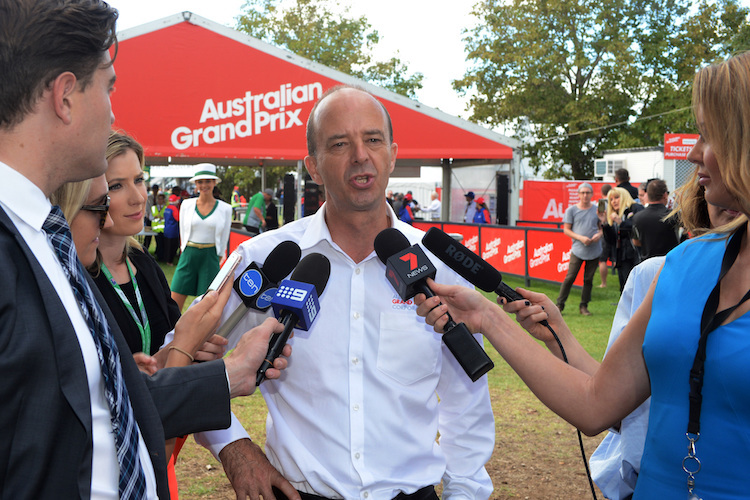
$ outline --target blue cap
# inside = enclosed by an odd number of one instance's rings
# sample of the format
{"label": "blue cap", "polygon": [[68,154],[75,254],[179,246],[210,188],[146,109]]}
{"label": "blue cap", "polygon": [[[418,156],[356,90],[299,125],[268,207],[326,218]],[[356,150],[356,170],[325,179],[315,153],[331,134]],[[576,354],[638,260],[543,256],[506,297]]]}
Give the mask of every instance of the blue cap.
{"label": "blue cap", "polygon": [[472,191],[470,191],[463,196],[468,197],[470,198],[473,199],[475,198],[475,193]]}

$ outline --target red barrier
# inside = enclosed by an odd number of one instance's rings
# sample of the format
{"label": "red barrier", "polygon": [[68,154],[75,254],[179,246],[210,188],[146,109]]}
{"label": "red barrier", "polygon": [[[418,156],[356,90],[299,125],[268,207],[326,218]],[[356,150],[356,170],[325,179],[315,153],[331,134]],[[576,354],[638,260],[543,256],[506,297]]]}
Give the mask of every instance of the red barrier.
{"label": "red barrier", "polygon": [[487,226],[480,229],[482,250],[480,256],[498,270],[504,273],[512,274],[520,276],[525,276],[525,253],[526,255],[525,232],[523,229],[516,229],[493,226]]}
{"label": "red barrier", "polygon": [[[527,233],[527,247],[528,277],[558,282],[563,281],[568,269],[572,242],[562,231],[546,231],[529,229]],[[574,283],[579,286],[583,285],[583,273],[579,273]]]}

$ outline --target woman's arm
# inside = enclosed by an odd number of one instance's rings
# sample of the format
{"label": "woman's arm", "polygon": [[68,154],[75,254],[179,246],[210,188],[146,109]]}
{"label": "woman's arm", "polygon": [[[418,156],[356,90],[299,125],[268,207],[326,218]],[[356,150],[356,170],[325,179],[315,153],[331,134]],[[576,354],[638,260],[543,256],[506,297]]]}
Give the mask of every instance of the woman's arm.
{"label": "woman's arm", "polygon": [[[465,323],[473,331],[481,331],[485,336],[540,400],[553,411],[588,435],[595,435],[620,421],[650,395],[649,379],[641,349],[644,333],[650,315],[653,285],[643,305],[637,312],[600,367],[592,374],[562,362],[528,335],[498,307],[477,292],[456,286],[446,286],[430,282],[431,288],[440,298],[425,299],[421,294],[415,297],[418,314],[425,317],[428,323],[435,326],[436,331],[441,332],[447,320],[445,313],[449,310],[455,321]],[[571,350],[582,349],[572,335],[566,341]],[[441,299],[444,304],[435,306]]]}

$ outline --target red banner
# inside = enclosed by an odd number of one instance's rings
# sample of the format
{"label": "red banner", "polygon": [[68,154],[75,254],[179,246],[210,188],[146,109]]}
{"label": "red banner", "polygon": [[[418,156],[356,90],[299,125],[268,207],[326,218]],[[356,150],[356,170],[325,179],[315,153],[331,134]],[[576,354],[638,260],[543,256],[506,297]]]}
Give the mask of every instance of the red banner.
{"label": "red banner", "polygon": [[524,230],[520,229],[510,229],[494,227],[482,227],[481,234],[481,242],[482,250],[480,256],[498,270],[505,273],[521,276],[525,276],[525,245]]}
{"label": "red banner", "polygon": [[473,225],[449,224],[443,224],[443,231],[448,234],[455,233],[461,234],[463,237],[461,243],[475,253],[479,254],[479,226]]}
{"label": "red banner", "polygon": [[[571,239],[560,232],[552,231],[543,231],[530,229],[527,233],[528,249],[527,247],[528,272],[530,277],[552,281],[562,282],[567,274],[572,243]],[[583,286],[583,273],[579,272],[573,284]]]}
{"label": "red banner", "polygon": [[569,207],[579,202],[578,189],[581,183],[586,182],[592,185],[594,192],[591,202],[597,202],[601,197],[601,186],[608,183],[614,187],[614,183],[595,181],[543,181],[525,180],[520,209],[520,220],[527,221],[561,222],[565,211]]}
{"label": "red banner", "polygon": [[697,134],[665,134],[664,139],[664,159],[673,159],[677,160],[682,159],[686,159],[689,152],[696,143],[700,136]]}

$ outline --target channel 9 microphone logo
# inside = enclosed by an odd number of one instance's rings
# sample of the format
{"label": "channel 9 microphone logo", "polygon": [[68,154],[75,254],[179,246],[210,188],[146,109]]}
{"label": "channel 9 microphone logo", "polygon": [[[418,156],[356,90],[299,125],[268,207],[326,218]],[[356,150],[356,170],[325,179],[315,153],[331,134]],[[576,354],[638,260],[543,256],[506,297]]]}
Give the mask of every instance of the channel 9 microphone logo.
{"label": "channel 9 microphone logo", "polygon": [[279,317],[282,310],[287,310],[295,313],[299,319],[296,327],[304,331],[308,329],[317,315],[319,310],[319,304],[314,285],[307,283],[288,280],[284,280],[279,286],[275,296],[272,301],[272,304],[275,314]]}

